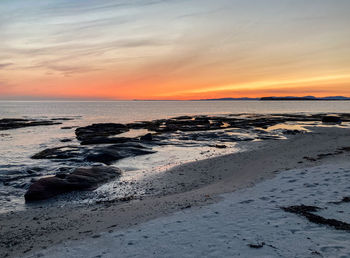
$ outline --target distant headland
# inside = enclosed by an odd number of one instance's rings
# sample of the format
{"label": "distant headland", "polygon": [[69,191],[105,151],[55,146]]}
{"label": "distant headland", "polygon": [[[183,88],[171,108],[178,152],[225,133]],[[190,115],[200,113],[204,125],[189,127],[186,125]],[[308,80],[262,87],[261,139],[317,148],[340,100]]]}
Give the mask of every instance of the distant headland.
{"label": "distant headland", "polygon": [[294,96],[281,96],[283,97],[269,96],[271,97],[251,98],[246,97],[240,98],[225,98],[205,99],[201,99],[198,101],[259,101],[257,100],[264,101],[346,101],[350,100],[350,97],[338,96],[319,97],[311,96],[296,97]]}

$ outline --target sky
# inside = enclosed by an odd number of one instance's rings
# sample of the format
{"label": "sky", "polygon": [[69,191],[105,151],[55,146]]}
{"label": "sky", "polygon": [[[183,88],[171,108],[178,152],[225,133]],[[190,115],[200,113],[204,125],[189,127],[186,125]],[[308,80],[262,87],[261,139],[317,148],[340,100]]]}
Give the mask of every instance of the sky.
{"label": "sky", "polygon": [[299,96],[309,95],[320,96],[340,95],[350,96],[350,0],[162,0],[0,0],[0,99],[63,98],[86,98],[127,100],[132,99],[196,99],[230,97]]}

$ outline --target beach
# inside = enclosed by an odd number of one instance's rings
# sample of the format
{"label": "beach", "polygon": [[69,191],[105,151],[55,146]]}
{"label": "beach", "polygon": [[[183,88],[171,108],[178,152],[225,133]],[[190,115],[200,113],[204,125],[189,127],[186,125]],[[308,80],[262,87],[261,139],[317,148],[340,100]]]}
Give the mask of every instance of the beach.
{"label": "beach", "polygon": [[[69,257],[110,257],[147,256],[164,257],[191,256],[191,251],[204,252],[208,249],[195,248],[193,234],[205,241],[206,246],[212,246],[213,253],[207,256],[235,255],[239,254],[223,250],[215,235],[205,235],[205,226],[217,220],[204,214],[216,209],[224,214],[230,214],[237,210],[242,210],[242,200],[250,207],[241,217],[249,221],[251,216],[252,223],[241,223],[222,218],[218,231],[228,223],[233,228],[239,225],[240,230],[247,231],[248,236],[241,236],[234,230],[225,232],[223,238],[232,241],[231,251],[235,245],[242,246],[238,251],[241,256],[284,256],[283,240],[277,247],[280,253],[276,253],[274,248],[266,246],[259,248],[247,247],[247,244],[258,245],[262,243],[273,246],[278,239],[265,239],[263,232],[254,232],[262,225],[275,221],[268,216],[283,214],[284,219],[291,218],[304,230],[311,225],[327,234],[330,242],[340,237],[346,239],[349,232],[333,229],[325,225],[312,224],[305,219],[293,214],[281,211],[280,206],[297,205],[329,201],[338,201],[349,194],[349,189],[344,183],[347,179],[350,135],[348,129],[337,126],[309,127],[310,133],[291,135],[286,140],[268,140],[258,144],[255,149],[183,164],[170,169],[159,176],[158,181],[165,189],[168,182],[186,183],[185,187],[176,187],[165,194],[120,200],[86,204],[65,205],[59,208],[41,205],[23,211],[1,214],[1,256],[8,257],[28,256],[33,257],[47,256],[58,257],[65,251]],[[163,248],[158,248],[143,238],[144,234],[136,234],[144,229],[154,241],[160,238],[161,228],[170,225],[168,234],[165,234],[164,241],[169,237],[174,240],[174,244]],[[322,245],[316,245],[319,240],[316,236],[312,246],[315,250],[310,251],[307,242],[301,249],[295,248],[294,253],[292,248],[288,251],[291,256],[301,254],[329,254],[329,249],[321,249]],[[272,183],[276,192],[252,206],[241,193],[249,194],[252,200],[260,199],[261,192],[271,188]],[[188,237],[182,238],[181,227],[173,223],[178,220],[194,227],[186,227]],[[302,180],[305,190],[298,191],[298,186],[291,183]],[[337,173],[336,181],[332,176],[325,176],[330,168]],[[285,183],[284,174],[291,175],[290,187]],[[303,178],[295,175],[302,173],[316,175]],[[339,252],[349,252],[340,242]],[[282,196],[284,190],[291,190],[289,197]],[[333,190],[337,188],[337,194],[329,195]],[[146,231],[158,226],[160,230]],[[318,177],[316,171],[321,171],[322,176]],[[323,180],[332,181],[326,186]],[[195,225],[193,220],[204,223]],[[275,234],[272,227],[268,234]],[[231,200],[235,205],[226,205]],[[254,222],[259,214],[262,218]],[[196,252],[192,257],[202,255]],[[177,245],[183,246],[183,249],[176,248]],[[199,215],[202,219],[195,220]],[[313,191],[312,198],[309,191]],[[157,244],[162,245],[160,239]],[[315,186],[306,187],[307,184]]]}

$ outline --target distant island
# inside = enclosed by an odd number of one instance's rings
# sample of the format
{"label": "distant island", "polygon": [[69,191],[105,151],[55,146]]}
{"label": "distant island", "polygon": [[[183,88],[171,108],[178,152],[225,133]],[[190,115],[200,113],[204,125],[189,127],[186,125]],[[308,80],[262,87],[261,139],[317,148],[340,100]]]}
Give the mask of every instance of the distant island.
{"label": "distant island", "polygon": [[224,98],[204,99],[197,100],[200,101],[345,101],[350,100],[350,97],[338,96],[319,97],[311,96],[296,97],[294,96],[281,96],[283,97],[269,96],[271,97],[251,98],[247,97],[237,98],[230,98],[232,97]]}
{"label": "distant island", "polygon": [[298,100],[305,101],[329,101],[350,100],[350,98],[349,97],[339,96],[320,97],[309,96],[299,97],[297,97],[291,96],[288,96],[284,97],[264,97],[260,98],[260,100],[265,101],[276,101],[274,100],[281,101],[300,101]]}
{"label": "distant island", "polygon": [[257,100],[261,100],[261,98],[250,98],[246,97],[238,98],[233,98],[230,97],[226,98],[221,98],[205,99],[200,99],[196,101],[242,101]]}

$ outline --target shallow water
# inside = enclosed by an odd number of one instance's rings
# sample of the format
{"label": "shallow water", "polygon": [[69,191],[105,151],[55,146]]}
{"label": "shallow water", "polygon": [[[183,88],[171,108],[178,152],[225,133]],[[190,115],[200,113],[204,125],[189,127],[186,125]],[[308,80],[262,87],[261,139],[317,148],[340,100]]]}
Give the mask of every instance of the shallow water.
{"label": "shallow water", "polygon": [[[137,121],[167,118],[184,115],[213,114],[263,113],[298,113],[302,112],[313,113],[325,112],[330,113],[346,112],[350,110],[350,101],[339,101],[309,102],[299,101],[295,102],[279,101],[268,102],[254,101],[128,101],[102,102],[70,102],[26,101],[22,102],[14,101],[0,101],[0,118],[55,118],[62,117],[74,119],[69,121],[63,121],[62,125],[43,126],[23,128],[12,130],[0,131],[0,180],[6,178],[19,178],[8,185],[0,182],[0,212],[26,208],[24,204],[23,195],[33,175],[40,176],[57,173],[63,164],[48,160],[34,160],[29,157],[44,149],[53,147],[78,144],[74,132],[76,126],[85,126],[93,123],[106,122],[125,123]],[[225,149],[214,148],[216,141],[203,142],[199,145],[195,142],[187,141],[185,146],[167,146],[155,147],[157,153],[149,155],[124,159],[113,164],[121,168],[126,172],[120,180],[136,180],[152,173],[159,173],[172,166],[186,162],[234,152],[241,150],[243,143],[224,143],[229,147]],[[248,137],[254,137],[254,132],[230,129],[233,136]],[[112,193],[118,196],[125,192],[117,192],[108,187],[110,183],[94,192],[105,194]],[[146,130],[132,130],[120,136],[133,137],[145,134]],[[302,125],[277,125],[273,130],[291,128],[300,129]],[[66,143],[59,142],[63,139],[70,139],[73,141]],[[74,128],[62,130],[62,127],[70,127]]]}

